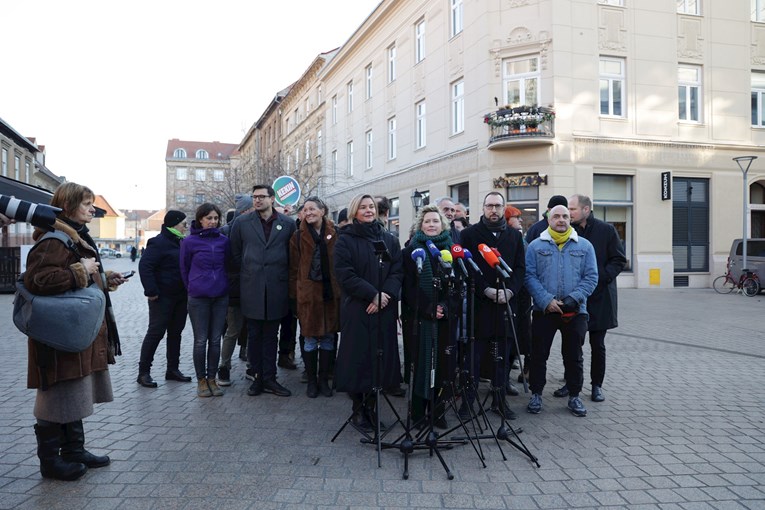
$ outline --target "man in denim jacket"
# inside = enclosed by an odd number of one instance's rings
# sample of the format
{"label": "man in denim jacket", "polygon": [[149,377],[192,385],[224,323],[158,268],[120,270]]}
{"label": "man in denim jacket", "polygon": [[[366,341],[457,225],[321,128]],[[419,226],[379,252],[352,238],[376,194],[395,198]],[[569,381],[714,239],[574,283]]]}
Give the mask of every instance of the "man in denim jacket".
{"label": "man in denim jacket", "polygon": [[590,242],[579,236],[571,226],[569,210],[565,206],[559,205],[551,209],[549,215],[550,227],[528,246],[526,253],[526,267],[525,284],[534,301],[532,316],[532,351],[530,367],[530,385],[532,396],[527,407],[528,412],[536,414],[542,410],[542,393],[546,380],[546,365],[555,333],[560,330],[562,337],[562,350],[569,396],[568,407],[575,416],[586,416],[587,412],[579,396],[583,383],[583,366],[582,345],[588,328],[587,299],[596,287],[598,280],[598,272],[595,252]]}

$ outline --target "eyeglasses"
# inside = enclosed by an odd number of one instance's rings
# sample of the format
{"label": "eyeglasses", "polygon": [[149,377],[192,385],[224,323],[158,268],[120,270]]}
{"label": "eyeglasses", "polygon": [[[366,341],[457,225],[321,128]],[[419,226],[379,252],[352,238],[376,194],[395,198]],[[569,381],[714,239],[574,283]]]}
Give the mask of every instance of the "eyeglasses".
{"label": "eyeglasses", "polygon": [[269,195],[252,195],[252,199],[255,201],[256,200],[263,200],[269,197]]}
{"label": "eyeglasses", "polygon": [[502,204],[484,204],[483,208],[484,207],[486,209],[500,209],[505,206]]}

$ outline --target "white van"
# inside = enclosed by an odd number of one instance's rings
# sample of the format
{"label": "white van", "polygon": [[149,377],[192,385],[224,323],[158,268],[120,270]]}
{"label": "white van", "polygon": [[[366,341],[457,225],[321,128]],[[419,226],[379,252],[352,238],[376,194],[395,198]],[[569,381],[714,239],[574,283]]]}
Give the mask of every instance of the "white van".
{"label": "white van", "polygon": [[[747,239],[747,261],[748,269],[758,275],[761,285],[765,278],[765,239],[761,238]],[[729,256],[730,271],[736,282],[739,281],[743,267],[743,243],[742,239],[735,239],[732,244]]]}

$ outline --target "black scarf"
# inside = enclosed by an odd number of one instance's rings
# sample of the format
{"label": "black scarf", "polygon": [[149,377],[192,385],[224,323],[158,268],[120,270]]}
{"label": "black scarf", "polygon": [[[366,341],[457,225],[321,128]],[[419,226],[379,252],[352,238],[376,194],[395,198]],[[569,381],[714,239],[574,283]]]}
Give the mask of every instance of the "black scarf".
{"label": "black scarf", "polygon": [[321,230],[318,232],[310,225],[306,223],[305,226],[313,239],[315,245],[314,250],[314,258],[318,250],[320,261],[322,288],[322,296],[325,303],[334,299],[331,281],[330,265],[325,235],[326,229],[326,220],[322,218]]}
{"label": "black scarf", "polygon": [[502,216],[499,221],[495,222],[490,222],[485,216],[481,216],[481,222],[487,229],[493,233],[498,233],[503,231],[507,228],[507,223],[504,217]]}

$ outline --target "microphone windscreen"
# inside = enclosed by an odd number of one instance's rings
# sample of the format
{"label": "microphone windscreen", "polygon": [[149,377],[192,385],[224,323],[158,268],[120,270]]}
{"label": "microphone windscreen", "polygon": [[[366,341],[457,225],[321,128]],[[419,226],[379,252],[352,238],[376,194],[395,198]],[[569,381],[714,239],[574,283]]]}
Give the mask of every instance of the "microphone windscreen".
{"label": "microphone windscreen", "polygon": [[496,267],[499,263],[497,256],[493,253],[492,249],[485,244],[480,244],[478,247],[481,254],[485,261],[492,267]]}
{"label": "microphone windscreen", "polygon": [[416,261],[418,260],[416,259],[424,259],[426,255],[425,250],[421,248],[416,248],[418,249],[413,250],[411,254],[412,259]]}
{"label": "microphone windscreen", "polygon": [[440,256],[440,252],[433,242],[429,240],[427,241],[426,242],[426,246],[431,255],[435,257],[439,257]]}
{"label": "microphone windscreen", "polygon": [[473,259],[472,254],[469,249],[463,249],[464,257],[464,258],[472,260]]}
{"label": "microphone windscreen", "polygon": [[442,260],[447,263],[451,263],[453,262],[453,258],[450,252],[449,251],[444,249],[440,252]]}
{"label": "microphone windscreen", "polygon": [[458,244],[454,244],[451,248],[451,254],[454,259],[463,258],[465,258],[465,254],[463,248]]}

